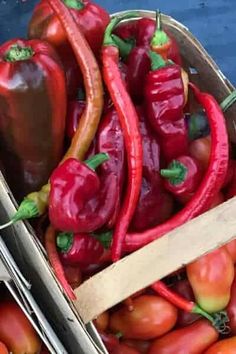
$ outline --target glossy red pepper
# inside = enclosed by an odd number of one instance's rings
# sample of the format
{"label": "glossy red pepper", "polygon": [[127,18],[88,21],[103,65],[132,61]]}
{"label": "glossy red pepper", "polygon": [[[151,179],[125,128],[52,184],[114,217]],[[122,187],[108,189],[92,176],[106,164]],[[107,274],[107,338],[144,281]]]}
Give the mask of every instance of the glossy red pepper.
{"label": "glossy red pepper", "polygon": [[86,102],[83,100],[73,100],[75,101],[70,101],[69,100],[67,109],[66,128],[66,134],[69,139],[72,139],[76,132],[80,118],[81,118],[83,113],[86,106]]}
{"label": "glossy red pepper", "polygon": [[179,353],[188,354],[201,354],[211,345],[217,341],[219,335],[212,325],[206,320],[200,320],[186,327],[172,331],[161,338],[154,341],[152,345],[148,354],[175,354]]}
{"label": "glossy red pepper", "polygon": [[202,177],[202,171],[198,162],[198,161],[191,157],[186,155],[175,158],[177,159],[171,161],[167,168],[160,170],[161,176],[165,178],[165,188],[177,197],[179,201],[185,204],[190,200],[197,189],[201,181]]}
{"label": "glossy red pepper", "polygon": [[63,152],[66,106],[65,77],[58,56],[50,45],[39,40],[25,41],[16,39],[7,42],[0,47],[0,144],[0,157],[4,166],[4,170],[7,181],[15,197],[19,200],[26,194],[40,188],[48,179],[52,171],[60,160]]}
{"label": "glossy red pepper", "polygon": [[98,130],[97,135],[97,151],[100,153],[107,153],[109,157],[109,160],[103,163],[100,167],[100,175],[103,180],[112,173],[116,176],[116,184],[115,189],[117,189],[112,192],[117,194],[117,198],[115,204],[114,212],[111,218],[108,223],[109,228],[113,227],[116,221],[120,208],[123,189],[124,180],[125,176],[125,150],[124,139],[118,116],[116,111],[113,107],[103,118]]}
{"label": "glossy red pepper", "polygon": [[98,154],[91,159],[84,163],[72,158],[68,159],[56,168],[50,178],[49,213],[50,222],[57,230],[72,232],[76,233],[81,232],[83,233],[92,232],[101,227],[108,221],[114,211],[116,196],[114,192],[114,188],[116,184],[116,176],[110,173],[109,183],[102,183],[94,170],[97,166],[108,159],[107,154]]}
{"label": "glossy red pepper", "polygon": [[77,266],[71,266],[63,265],[64,271],[65,276],[72,289],[76,289],[82,282],[82,275],[79,267]]}
{"label": "glossy red pepper", "polygon": [[161,146],[161,153],[168,162],[177,157],[186,154],[188,150],[188,134],[185,122],[183,110],[185,102],[184,89],[180,66],[176,65],[167,65],[165,61],[158,55],[156,53],[150,52],[152,63],[152,69],[146,77],[145,88],[145,101],[147,112],[147,116],[153,128],[159,137]]}
{"label": "glossy red pepper", "polygon": [[[57,237],[57,246],[60,251],[60,257],[63,263],[67,265],[87,265],[97,263],[99,263],[103,256],[105,252],[104,246],[100,240],[94,236],[87,234],[58,233]],[[110,240],[111,242],[111,235]],[[102,235],[101,238],[102,241]]]}
{"label": "glossy red pepper", "polygon": [[233,337],[221,340],[211,346],[208,350],[203,353],[206,354],[235,354],[236,350],[236,338],[235,336]]}
{"label": "glossy red pepper", "polygon": [[[114,18],[110,23],[106,30],[104,38],[104,43],[102,52],[103,72],[103,77],[117,112],[123,133],[127,156],[128,174],[128,181],[127,188],[125,195],[117,220],[114,231],[112,246],[112,257],[113,261],[118,261],[121,255],[123,242],[134,213],[138,200],[141,187],[142,175],[142,143],[139,128],[138,117],[134,106],[127,92],[119,70],[119,50],[113,42],[111,35],[114,27],[118,24],[120,20],[131,17],[129,14],[118,18]],[[118,91],[120,95],[116,95]]]}
{"label": "glossy red pepper", "polygon": [[[69,96],[75,98],[79,84],[82,80],[81,74],[72,50],[63,27],[60,22],[60,21],[46,0],[41,0],[36,6],[29,24],[28,33],[29,38],[40,38],[52,44],[57,50],[60,56],[66,72],[68,81],[67,82]],[[106,10],[91,1],[85,0],[63,0],[64,3],[70,11],[71,14],[84,35],[95,55],[98,55],[101,47],[105,29],[110,20],[109,15]]]}
{"label": "glossy red pepper", "polygon": [[142,139],[143,153],[143,170],[141,190],[138,203],[132,221],[131,229],[138,231],[147,229],[167,220],[172,214],[174,204],[172,196],[164,190],[162,181],[159,173],[160,171],[160,149],[158,141],[156,137],[153,133],[145,118],[145,114],[142,107],[135,107],[139,116],[139,122]]}
{"label": "glossy red pepper", "polygon": [[205,110],[209,121],[211,132],[211,154],[208,168],[201,183],[198,188],[193,197],[185,207],[166,222],[142,233],[127,233],[124,244],[124,250],[129,251],[133,251],[149,243],[188,221],[206,211],[210,208],[215,197],[219,192],[224,182],[228,167],[229,151],[229,145],[227,132],[224,117],[221,109],[214,97],[209,94],[201,92],[196,86],[191,83],[190,85],[198,102],[202,105]]}

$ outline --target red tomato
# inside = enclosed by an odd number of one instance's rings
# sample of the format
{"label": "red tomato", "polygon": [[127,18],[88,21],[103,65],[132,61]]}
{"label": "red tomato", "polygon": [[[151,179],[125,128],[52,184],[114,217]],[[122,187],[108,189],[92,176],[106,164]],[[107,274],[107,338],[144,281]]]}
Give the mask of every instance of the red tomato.
{"label": "red tomato", "polygon": [[9,352],[5,344],[1,342],[0,343],[0,354],[9,354]]}
{"label": "red tomato", "polygon": [[194,293],[197,303],[206,311],[210,313],[221,311],[228,305],[230,298],[230,291],[234,276],[234,265],[230,256],[224,247],[222,247],[200,258],[186,267],[188,278]]}
{"label": "red tomato", "polygon": [[[178,282],[173,286],[173,290],[177,293],[181,295],[188,300],[193,301],[195,301],[193,291],[190,284],[188,280],[182,280]],[[184,327],[194,322],[199,319],[200,316],[196,314],[187,312],[182,310],[178,310],[178,314],[177,325],[179,327]]]}
{"label": "red tomato", "polygon": [[230,337],[232,338],[222,340],[216,343],[207,350],[204,354],[235,354],[236,352],[236,337]]}
{"label": "red tomato", "polygon": [[140,354],[140,352],[135,349],[128,346],[124,344],[119,344],[112,352],[111,350],[111,354]]}
{"label": "red tomato", "polygon": [[148,354],[201,354],[212,344],[217,341],[218,337],[218,333],[208,320],[199,320],[198,321],[186,327],[172,331],[161,338],[154,341],[152,345]]}
{"label": "red tomato", "polygon": [[236,239],[235,239],[224,246],[230,255],[232,260],[234,263],[235,265],[236,261]]}
{"label": "red tomato", "polygon": [[113,313],[110,318],[110,328],[114,333],[121,332],[124,339],[139,339],[148,340],[162,335],[172,329],[176,322],[177,318],[177,309],[171,304],[161,297],[152,295],[144,295],[134,299],[133,302],[134,308],[132,312],[125,306]]}
{"label": "red tomato", "polygon": [[71,266],[63,265],[63,267],[65,274],[66,278],[68,282],[72,288],[72,289],[76,289],[82,282],[82,279],[81,272],[78,266]]}
{"label": "red tomato", "polygon": [[96,326],[97,329],[103,332],[104,330],[105,332],[108,326],[109,320],[109,313],[106,311],[104,312],[100,315],[93,321],[95,326]]}
{"label": "red tomato", "polygon": [[12,352],[15,354],[34,354],[39,352],[41,347],[41,342],[32,326],[22,311],[19,307],[15,302],[8,301],[4,301],[0,303],[0,340],[4,342],[7,346],[10,352]]}
{"label": "red tomato", "polygon": [[151,345],[151,342],[149,341],[134,340],[128,339],[130,340],[124,340],[123,343],[128,346],[137,350],[141,354],[147,354],[149,349]]}
{"label": "red tomato", "polygon": [[190,155],[191,156],[195,158],[199,161],[201,166],[202,166],[203,170],[205,170],[208,168],[211,150],[211,140],[210,136],[206,136],[208,137],[201,138],[194,140],[190,143],[189,149]]}
{"label": "red tomato", "polygon": [[228,305],[226,310],[230,321],[229,324],[229,325],[231,329],[231,333],[234,335],[236,335],[236,275],[235,277],[231,288],[231,292],[230,301]]}

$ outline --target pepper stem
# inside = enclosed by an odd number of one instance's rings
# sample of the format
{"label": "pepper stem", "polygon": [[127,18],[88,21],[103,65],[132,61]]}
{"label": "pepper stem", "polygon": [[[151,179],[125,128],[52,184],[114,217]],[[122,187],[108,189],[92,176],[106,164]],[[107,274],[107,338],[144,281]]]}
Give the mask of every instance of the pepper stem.
{"label": "pepper stem", "polygon": [[168,169],[161,169],[160,173],[162,177],[163,177],[169,180],[170,183],[174,185],[177,185],[183,182],[186,176],[187,170],[187,168],[181,163],[177,160],[173,160],[168,167]]}
{"label": "pepper stem", "polygon": [[5,61],[9,62],[13,62],[27,60],[31,58],[34,54],[33,48],[29,46],[27,47],[23,47],[17,44],[13,44],[10,49],[6,52],[5,57]]}
{"label": "pepper stem", "polygon": [[151,60],[151,70],[154,71],[166,66],[167,65],[164,59],[158,54],[152,51],[149,51],[149,55]]}
{"label": "pepper stem", "polygon": [[120,22],[126,19],[128,19],[135,18],[141,16],[137,13],[139,12],[131,11],[133,12],[129,12],[123,15],[112,18],[105,31],[103,43],[104,46],[113,46],[118,47],[118,46],[114,41],[112,37],[112,33],[115,28],[119,23]]}
{"label": "pepper stem", "polygon": [[134,46],[134,42],[132,41],[125,41],[116,35],[115,34],[111,34],[113,35],[111,36],[114,42],[119,49],[120,55],[123,58],[127,58]]}
{"label": "pepper stem", "polygon": [[156,12],[156,29],[152,38],[151,42],[151,46],[154,47],[160,47],[168,43],[170,40],[167,34],[162,29],[161,13],[158,9]]}
{"label": "pepper stem", "polygon": [[109,155],[105,153],[100,153],[93,156],[93,157],[88,160],[85,160],[84,162],[87,166],[93,170],[94,170],[100,165],[105,162],[109,160]]}
{"label": "pepper stem", "polygon": [[83,1],[77,0],[63,0],[65,5],[69,8],[70,8],[74,9],[79,10],[83,9],[85,5],[81,2]]}
{"label": "pepper stem", "polygon": [[68,252],[72,245],[73,241],[73,233],[63,232],[64,233],[60,233],[57,235],[56,242],[57,246],[60,250],[60,251],[64,252]]}

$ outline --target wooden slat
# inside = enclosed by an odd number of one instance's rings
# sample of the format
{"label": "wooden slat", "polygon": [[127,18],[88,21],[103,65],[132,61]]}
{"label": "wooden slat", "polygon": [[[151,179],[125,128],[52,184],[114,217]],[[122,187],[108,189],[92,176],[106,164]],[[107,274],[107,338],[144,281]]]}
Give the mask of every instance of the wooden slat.
{"label": "wooden slat", "polygon": [[136,292],[150,285],[157,280],[161,279],[172,272],[193,261],[199,257],[228,242],[234,238],[236,234],[236,197],[227,202],[191,221],[179,228],[126,257],[92,277],[81,285],[75,292],[78,300],[74,302],[77,309],[84,322],[87,323],[95,318],[104,311],[110,308]]}

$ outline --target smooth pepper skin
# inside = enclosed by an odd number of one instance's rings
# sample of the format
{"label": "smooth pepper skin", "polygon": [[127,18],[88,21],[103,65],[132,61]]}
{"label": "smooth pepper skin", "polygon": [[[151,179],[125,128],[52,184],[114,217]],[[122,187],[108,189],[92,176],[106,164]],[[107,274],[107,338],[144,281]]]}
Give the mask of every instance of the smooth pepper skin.
{"label": "smooth pepper skin", "polygon": [[103,118],[98,130],[97,137],[97,149],[99,153],[107,153],[109,156],[109,160],[105,162],[100,166],[99,173],[103,180],[108,179],[111,173],[116,176],[116,192],[117,200],[116,198],[114,213],[109,221],[107,226],[110,228],[115,224],[120,208],[126,169],[125,150],[125,146],[124,139],[118,115],[115,109],[113,107]]}
{"label": "smooth pepper skin", "polygon": [[76,233],[81,232],[85,233],[92,232],[101,227],[108,221],[114,211],[115,200],[117,196],[114,192],[116,183],[116,176],[110,173],[110,177],[105,184],[101,182],[97,174],[84,163],[74,158],[69,158],[56,168],[52,174],[50,179],[49,212],[50,221],[54,228],[63,231],[72,232]]}
{"label": "smooth pepper skin", "polygon": [[181,73],[181,67],[175,64],[173,65],[165,66],[149,72],[146,78],[145,87],[145,101],[148,120],[159,137],[161,146],[161,152],[167,162],[177,157],[187,153],[188,145],[188,135],[187,128],[185,123],[183,110],[185,105],[184,88]]}
{"label": "smooth pepper skin", "polygon": [[165,221],[170,217],[173,210],[173,198],[169,193],[165,191],[160,174],[160,148],[157,137],[153,133],[151,128],[145,118],[145,113],[143,107],[136,107],[139,118],[140,130],[142,138],[143,154],[143,167],[142,184],[138,204],[135,211],[132,222],[132,228],[135,230],[144,230]]}
{"label": "smooth pepper skin", "polygon": [[230,291],[234,276],[234,264],[229,254],[226,249],[222,247],[200,258],[186,267],[188,279],[192,288],[197,302],[201,308],[209,313],[212,313],[224,310],[228,304],[230,299]]}
{"label": "smooth pepper skin", "polygon": [[86,102],[82,100],[76,100],[68,102],[67,114],[66,121],[66,134],[69,139],[72,139],[76,132],[80,118],[81,118],[86,106]]}
{"label": "smooth pepper skin", "polygon": [[[83,265],[98,263],[104,253],[104,248],[101,243],[94,237],[88,234],[80,234],[65,234],[64,236],[66,239],[66,249],[60,251],[60,257],[64,264],[73,266],[82,264]],[[61,236],[60,233],[57,237],[57,243],[60,247],[60,238],[63,237],[63,233]]]}
{"label": "smooth pepper skin", "polygon": [[[67,76],[67,83],[69,96],[73,97],[75,96],[80,82],[82,78],[77,63],[70,45],[68,42],[66,34],[59,20],[46,0],[41,0],[36,6],[29,24],[28,33],[29,38],[40,38],[47,41],[56,48],[64,65]],[[105,29],[110,20],[109,15],[102,7],[88,0],[81,1],[77,1],[78,4],[77,8],[73,8],[69,3],[75,3],[76,1],[64,0],[64,4],[69,8],[71,14],[76,22],[79,26],[95,55],[98,55],[102,42]]]}
{"label": "smooth pepper skin", "polygon": [[7,42],[0,47],[0,154],[4,167],[6,179],[15,196],[19,201],[25,195],[35,190],[40,189],[42,185],[46,183],[52,171],[58,163],[62,156],[63,150],[66,108],[66,98],[65,77],[58,57],[54,50],[48,43],[37,40],[27,41],[16,39]]}
{"label": "smooth pepper skin", "polygon": [[165,179],[164,185],[167,190],[177,197],[179,201],[185,204],[189,201],[198,187],[201,181],[202,175],[202,171],[200,165],[197,160],[187,155],[183,155],[172,161],[166,169],[161,169],[161,174]]}

